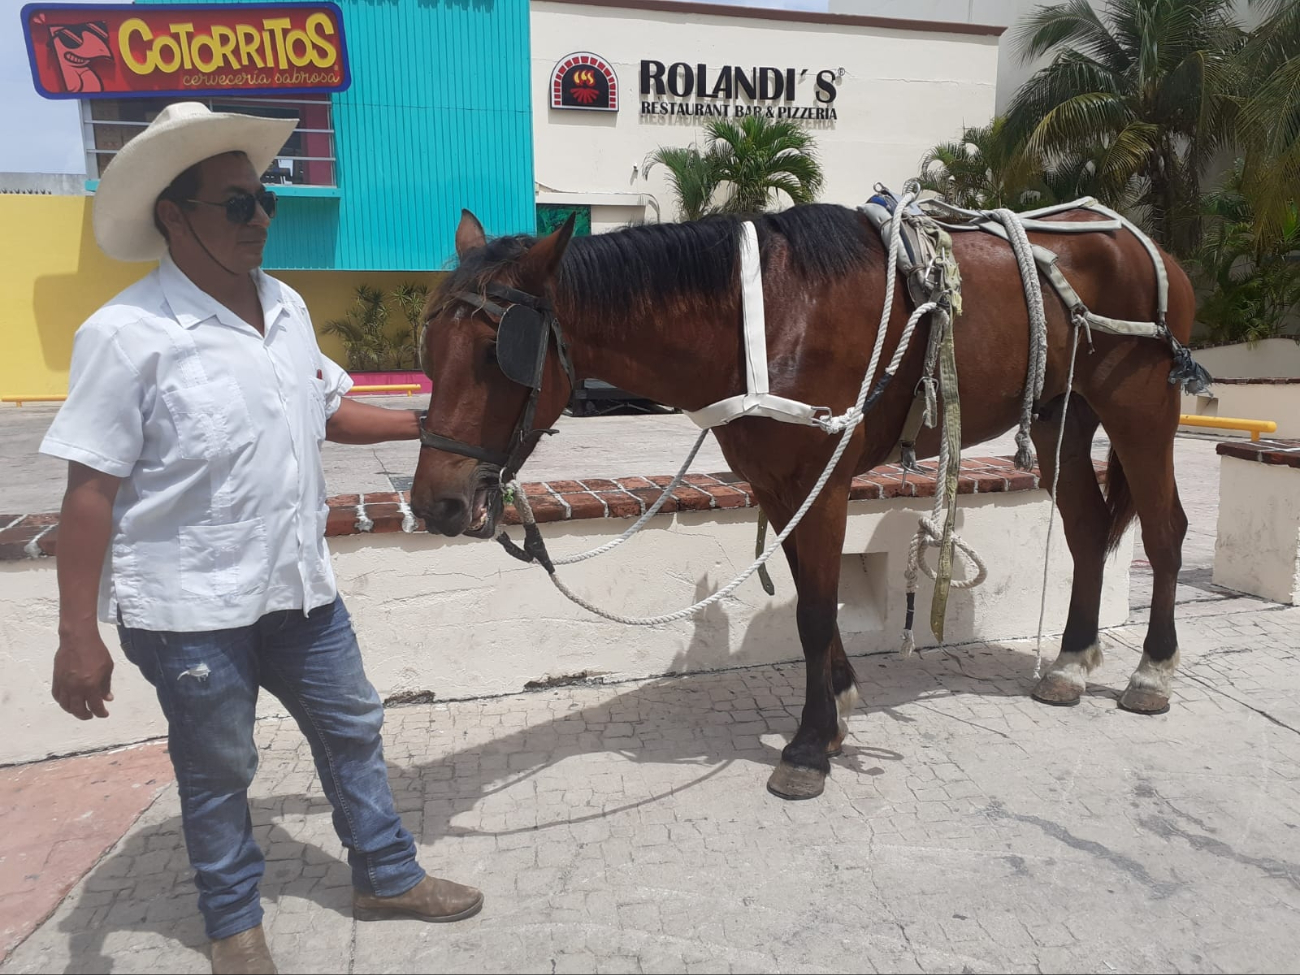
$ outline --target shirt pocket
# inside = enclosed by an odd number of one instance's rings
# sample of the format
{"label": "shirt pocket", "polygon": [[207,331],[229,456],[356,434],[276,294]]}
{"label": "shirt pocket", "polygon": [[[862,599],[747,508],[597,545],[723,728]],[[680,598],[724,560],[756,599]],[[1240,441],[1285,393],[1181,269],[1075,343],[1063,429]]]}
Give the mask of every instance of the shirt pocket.
{"label": "shirt pocket", "polygon": [[228,455],[253,441],[254,434],[246,403],[237,383],[227,378],[161,392],[175,425],[180,455],[186,459],[209,460]]}
{"label": "shirt pocket", "polygon": [[182,592],[205,598],[256,593],[265,590],[270,571],[265,521],[261,517],[231,524],[184,526],[179,529],[179,576]]}

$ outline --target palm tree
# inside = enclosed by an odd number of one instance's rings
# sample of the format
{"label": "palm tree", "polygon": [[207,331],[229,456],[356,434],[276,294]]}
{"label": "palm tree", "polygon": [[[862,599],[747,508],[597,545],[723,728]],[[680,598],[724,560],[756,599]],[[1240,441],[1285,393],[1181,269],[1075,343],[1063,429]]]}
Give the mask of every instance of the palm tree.
{"label": "palm tree", "polygon": [[409,331],[408,336],[402,339],[401,360],[405,368],[417,368],[419,361],[419,336],[424,308],[428,298],[429,288],[425,285],[406,282],[391,291],[390,296],[396,304],[406,322]]}
{"label": "palm tree", "polygon": [[822,188],[824,176],[817,158],[814,137],[806,128],[794,121],[752,115],[738,119],[714,119],[706,124],[706,140],[714,171],[729,191],[719,210],[733,213],[759,213],[780,205],[782,194],[793,204],[812,203]]}
{"label": "palm tree", "polygon": [[998,116],[987,125],[967,127],[958,141],[941,143],[930,150],[922,160],[919,179],[922,189],[934,191],[956,206],[974,209],[1012,208],[1020,209],[1042,196],[1035,186],[1035,173],[1043,168],[1007,138],[1006,118]]}
{"label": "palm tree", "polygon": [[644,168],[646,176],[656,163],[665,166],[679,204],[680,218],[685,221],[697,220],[712,211],[712,199],[719,183],[719,178],[713,166],[711,157],[701,154],[695,146],[685,147],[660,147],[647,158]]}
{"label": "palm tree", "polygon": [[1241,186],[1252,206],[1258,230],[1263,237],[1283,233],[1283,226],[1292,220],[1300,190],[1300,5],[1293,0],[1252,0],[1263,10],[1264,19],[1248,40],[1241,57],[1244,98],[1237,124],[1237,133],[1245,155]]}
{"label": "palm tree", "polygon": [[355,288],[353,301],[344,318],[324,322],[322,333],[339,336],[345,345],[349,371],[387,370],[400,367],[397,363],[400,356],[401,339],[396,342],[388,333],[389,313],[382,291],[363,284]]}
{"label": "palm tree", "polygon": [[1290,317],[1300,306],[1300,263],[1290,259],[1291,253],[1300,249],[1300,216],[1294,196],[1274,225],[1263,232],[1244,189],[1244,167],[1240,162],[1221,187],[1203,198],[1204,236],[1191,262],[1209,288],[1198,309],[1198,320],[1207,326],[1211,342],[1252,342],[1282,334]]}
{"label": "palm tree", "polygon": [[[645,168],[647,175],[654,165],[665,165],[676,195],[682,220],[695,220],[714,212],[759,213],[781,206],[783,194],[793,204],[814,202],[824,183],[824,175],[817,160],[814,137],[805,128],[792,120],[774,120],[761,116],[747,116],[737,120],[716,118],[705,125],[706,149],[703,153],[695,147],[661,147],[647,157]],[[714,200],[721,189],[725,195],[719,203]]]}
{"label": "palm tree", "polygon": [[1096,150],[1094,178],[1101,198],[1114,204],[1137,179],[1154,237],[1184,253],[1193,245],[1200,178],[1214,151],[1226,142],[1232,111],[1233,59],[1245,36],[1231,16],[1232,0],[1109,0],[1101,17],[1086,0],[1069,0],[1037,9],[1018,30],[1021,55],[1026,61],[1054,52],[1053,60],[1029,79],[1016,95],[1007,117],[1012,141],[1024,140],[1027,152],[1051,161]]}
{"label": "palm tree", "polygon": [[1078,153],[1056,157],[1042,166],[1043,204],[1062,203],[1085,197],[1095,197],[1122,211],[1141,210],[1142,182],[1138,176],[1124,177],[1124,173],[1107,164],[1115,159],[1104,145],[1094,145]]}

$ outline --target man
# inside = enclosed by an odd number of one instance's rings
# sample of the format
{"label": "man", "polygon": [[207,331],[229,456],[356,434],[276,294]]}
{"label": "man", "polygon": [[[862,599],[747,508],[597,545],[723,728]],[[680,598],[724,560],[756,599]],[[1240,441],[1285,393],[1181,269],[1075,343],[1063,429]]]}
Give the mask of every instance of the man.
{"label": "man", "polygon": [[252,730],[259,687],[278,697],[307,737],[352,868],[354,917],[364,920],[401,916],[448,922],[475,915],[484,901],[478,890],[426,876],[415,860],[415,844],[396,814],[381,750],[382,705],[366,677],[348,613],[338,596],[323,535],[326,513],[321,440],[361,444],[418,438],[417,416],[344,399],[351,380],[319,350],[305,305],[297,293],[259,270],[276,200],[258,180],[294,129],[295,122],[212,112],[198,103],[170,105],[114,158],[100,182],[93,209],[96,238],[107,255],[122,260],[160,259],[159,267],[90,316],[75,338],[68,395],[40,450],[69,461],[57,566],[60,597],[59,645],[54,664],[53,696],[77,718],[107,717],[113,661],[99,634],[97,619],[117,623],[124,653],[154,686],[169,725],[169,747],[178,782],[184,832],[216,973],[275,971],[261,925],[262,854],[253,837],[246,792],[258,763]]}

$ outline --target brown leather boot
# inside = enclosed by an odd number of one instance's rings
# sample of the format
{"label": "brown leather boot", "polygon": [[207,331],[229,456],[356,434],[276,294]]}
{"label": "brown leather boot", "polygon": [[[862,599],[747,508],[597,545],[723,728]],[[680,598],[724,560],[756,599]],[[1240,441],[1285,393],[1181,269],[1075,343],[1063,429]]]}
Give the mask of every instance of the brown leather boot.
{"label": "brown leather boot", "polygon": [[255,927],[225,938],[213,940],[211,944],[211,968],[213,975],[276,975],[277,971],[264,935],[263,927],[260,923]]}
{"label": "brown leather boot", "polygon": [[368,921],[407,917],[433,922],[451,922],[468,918],[479,912],[483,904],[483,894],[477,889],[427,875],[411,890],[395,897],[380,897],[353,890],[353,917],[359,921]]}

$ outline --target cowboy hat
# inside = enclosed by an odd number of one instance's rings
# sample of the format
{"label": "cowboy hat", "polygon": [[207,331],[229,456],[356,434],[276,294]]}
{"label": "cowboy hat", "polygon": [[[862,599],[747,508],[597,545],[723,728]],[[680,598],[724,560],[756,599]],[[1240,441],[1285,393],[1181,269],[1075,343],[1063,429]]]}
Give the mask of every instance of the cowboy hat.
{"label": "cowboy hat", "polygon": [[159,258],[166,252],[167,243],[154,224],[154,209],[158,196],[186,169],[208,158],[233,151],[245,152],[257,173],[266,171],[297,125],[295,119],[272,119],[232,113],[213,113],[204,105],[193,101],[168,105],[145,129],[116,154],[104,172],[94,198],[93,221],[96,240],[105,254],[120,261],[145,261]]}

